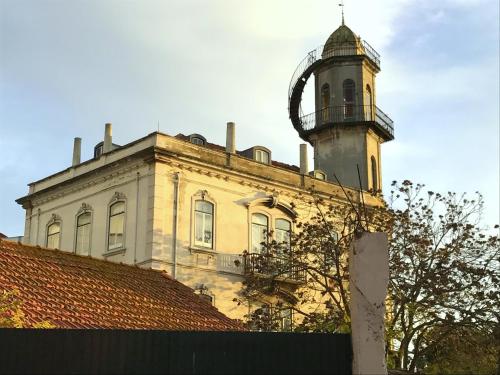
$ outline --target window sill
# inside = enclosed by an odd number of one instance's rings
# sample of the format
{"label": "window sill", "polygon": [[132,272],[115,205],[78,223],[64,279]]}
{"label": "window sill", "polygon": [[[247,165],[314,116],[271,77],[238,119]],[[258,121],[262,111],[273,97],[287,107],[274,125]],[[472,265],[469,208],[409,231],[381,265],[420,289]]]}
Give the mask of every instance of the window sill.
{"label": "window sill", "polygon": [[122,247],[122,248],[113,249],[105,252],[105,253],[101,254],[104,256],[102,257],[107,257],[119,254],[122,254],[126,252],[126,248]]}
{"label": "window sill", "polygon": [[192,253],[199,253],[211,255],[215,255],[218,254],[215,250],[201,247],[190,246],[188,250]]}

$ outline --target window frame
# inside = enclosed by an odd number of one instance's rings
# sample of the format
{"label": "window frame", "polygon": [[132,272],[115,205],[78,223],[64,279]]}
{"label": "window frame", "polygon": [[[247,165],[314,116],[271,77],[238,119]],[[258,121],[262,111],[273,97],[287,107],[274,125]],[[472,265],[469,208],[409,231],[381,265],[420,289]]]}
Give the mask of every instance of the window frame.
{"label": "window frame", "polygon": [[[112,255],[126,251],[126,244],[127,222],[127,200],[124,194],[116,192],[110,202],[108,203],[107,210],[106,230],[105,235],[106,236],[105,243],[105,248],[104,255]],[[118,203],[124,203],[123,222],[123,228],[122,243],[120,247],[109,249],[109,243],[111,216],[111,209],[113,205]]]}
{"label": "window frame", "polygon": [[371,181],[372,189],[374,193],[378,192],[379,188],[378,168],[377,161],[374,155],[372,155],[370,159],[371,165]]}
{"label": "window frame", "polygon": [[[254,160],[260,163],[266,164],[269,165],[271,160],[270,156],[270,152],[261,148],[257,148],[254,152]],[[266,155],[267,161],[261,160],[259,160],[258,155],[262,155],[262,156]]]}
{"label": "window frame", "polygon": [[[61,249],[62,237],[62,222],[61,218],[57,215],[53,214],[51,218],[47,223],[46,226],[45,247],[51,249],[56,249],[60,250]],[[49,229],[51,226],[55,225],[59,225],[59,232],[57,232],[58,238],[58,247],[49,247]],[[50,235],[50,236],[54,236],[55,234]]]}
{"label": "window frame", "polygon": [[[192,242],[195,247],[206,250],[214,250],[215,244],[215,229],[214,231],[215,223],[215,204],[208,200],[202,198],[194,199],[193,204],[193,240]],[[200,242],[202,243],[197,242],[196,236],[197,224],[197,212],[203,213],[203,218],[207,215],[211,215],[211,242],[210,246],[203,246],[204,241]],[[203,202],[207,203],[211,205],[211,213],[206,212],[197,210],[196,206],[198,202]]]}
{"label": "window frame", "polygon": [[[291,237],[293,229],[293,222],[287,218],[284,218],[280,216],[274,219],[274,230],[273,235],[274,233],[274,238],[278,243],[278,231],[283,232],[287,232],[288,234],[288,254],[279,254],[282,256],[286,256],[290,257],[292,255],[291,252]],[[283,230],[285,229],[278,228],[278,221],[283,221],[288,223],[289,225],[289,229],[287,230]],[[280,244],[284,242],[279,242]]]}
{"label": "window frame", "polygon": [[[259,210],[260,211],[254,211],[250,212],[249,229],[249,252],[255,254],[262,254],[263,252],[262,245],[259,252],[254,251],[253,244],[253,232],[254,224],[253,219],[254,215],[261,215],[266,218],[267,222],[266,230],[266,241],[267,243],[269,239],[269,235],[268,235],[271,230],[272,220],[272,216],[269,214]],[[259,244],[262,242],[264,241],[260,241]],[[255,225],[259,225],[261,224],[257,224]]]}
{"label": "window frame", "polygon": [[[342,95],[344,110],[344,119],[351,119],[355,118],[356,113],[355,109],[356,105],[356,84],[354,80],[350,78],[348,78],[343,81],[342,86]],[[352,100],[347,101],[346,97],[346,93],[352,88]]]}
{"label": "window frame", "polygon": [[[92,244],[93,218],[94,220],[92,209],[87,205],[83,204],[82,207],[75,216],[75,223],[74,244],[73,249],[75,254],[91,256]],[[89,225],[88,240],[88,252],[85,254],[79,253],[77,248],[78,244],[78,229],[79,227],[78,222],[80,217],[87,214],[90,215],[90,222],[85,225]]]}
{"label": "window frame", "polygon": [[194,133],[196,134],[193,134],[189,135],[189,139],[190,143],[200,146],[205,146],[207,143],[206,139],[204,136]]}
{"label": "window frame", "polygon": [[[189,247],[191,251],[198,252],[205,252],[211,254],[217,252],[217,218],[218,206],[216,200],[210,196],[207,190],[200,190],[191,196],[190,223]],[[212,204],[213,209],[212,216],[212,248],[203,247],[195,244],[195,239],[196,221],[195,206],[195,202],[198,200],[202,200]]]}

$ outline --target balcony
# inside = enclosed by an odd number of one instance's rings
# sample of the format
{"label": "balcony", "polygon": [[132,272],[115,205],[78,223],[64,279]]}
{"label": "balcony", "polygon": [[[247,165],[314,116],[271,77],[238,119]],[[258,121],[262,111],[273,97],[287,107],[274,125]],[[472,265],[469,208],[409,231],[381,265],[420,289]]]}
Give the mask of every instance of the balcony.
{"label": "balcony", "polygon": [[263,277],[273,277],[280,281],[284,281],[296,284],[300,284],[306,282],[306,272],[298,265],[293,263],[292,257],[278,257],[267,254],[250,253],[243,256],[244,272],[246,275],[251,274]]}
{"label": "balcony", "polygon": [[329,125],[338,124],[350,124],[365,122],[369,123],[386,141],[394,139],[394,128],[393,121],[381,110],[377,106],[363,105],[346,105],[342,106],[333,106],[325,108],[313,113],[300,117],[302,134],[307,134],[312,132],[317,129],[320,129]]}

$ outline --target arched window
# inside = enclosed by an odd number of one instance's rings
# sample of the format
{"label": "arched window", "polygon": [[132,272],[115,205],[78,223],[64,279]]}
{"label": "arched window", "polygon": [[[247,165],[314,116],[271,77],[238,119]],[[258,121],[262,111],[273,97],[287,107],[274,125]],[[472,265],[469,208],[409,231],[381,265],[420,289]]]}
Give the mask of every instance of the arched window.
{"label": "arched window", "polygon": [[265,215],[256,213],[252,215],[252,229],[251,248],[251,252],[256,253],[261,253],[264,249],[263,243],[267,243],[268,233],[268,219]]}
{"label": "arched window", "polygon": [[206,145],[206,138],[199,134],[190,134],[189,137],[191,143],[202,146]]}
{"label": "arched window", "polygon": [[275,235],[276,241],[284,246],[281,250],[285,251],[286,250],[289,256],[290,245],[291,223],[290,221],[283,219],[276,219],[275,228]]}
{"label": "arched window", "polygon": [[109,210],[108,237],[108,250],[112,250],[122,248],[124,247],[124,235],[125,213],[125,202],[119,201],[110,206]]}
{"label": "arched window", "polygon": [[207,201],[203,200],[195,200],[195,233],[194,244],[201,247],[213,249],[213,216],[214,208],[213,204]]}
{"label": "arched window", "polygon": [[47,248],[51,248],[58,249],[60,246],[61,226],[61,222],[54,222],[47,226],[47,235],[46,242]]}
{"label": "arched window", "polygon": [[88,255],[90,248],[90,240],[91,218],[91,212],[84,212],[77,217],[75,249],[77,254]]}
{"label": "arched window", "polygon": [[354,117],[355,103],[355,82],[351,79],[346,79],[343,83],[343,89],[344,111],[344,118],[350,118]]}
{"label": "arched window", "polygon": [[371,163],[372,183],[372,189],[375,193],[379,188],[378,185],[378,173],[376,160],[374,156],[371,156]]}
{"label": "arched window", "polygon": [[372,99],[372,94],[370,86],[367,83],[366,88],[366,100],[365,107],[366,121],[373,121],[372,114],[373,113],[372,108],[373,104]]}
{"label": "arched window", "polygon": [[330,89],[329,85],[326,83],[322,86],[321,91],[321,107],[322,115],[321,117],[323,121],[328,121],[329,117],[329,113],[330,101]]}

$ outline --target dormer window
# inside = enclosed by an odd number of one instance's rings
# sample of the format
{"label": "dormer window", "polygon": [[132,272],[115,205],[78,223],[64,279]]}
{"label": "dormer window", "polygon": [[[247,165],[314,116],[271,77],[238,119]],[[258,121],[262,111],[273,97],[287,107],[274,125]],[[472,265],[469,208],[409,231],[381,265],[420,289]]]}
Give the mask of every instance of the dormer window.
{"label": "dormer window", "polygon": [[270,159],[269,152],[266,151],[261,149],[257,149],[256,151],[255,149],[255,160],[262,163],[267,164],[269,164]]}
{"label": "dormer window", "polygon": [[309,175],[310,175],[317,179],[321,180],[326,181],[327,179],[326,173],[320,170],[315,170],[309,173]]}
{"label": "dormer window", "polygon": [[206,138],[198,134],[193,134],[189,136],[190,142],[197,145],[202,146],[206,145]]}
{"label": "dormer window", "polygon": [[103,151],[103,142],[99,142],[94,148],[94,158],[98,158],[102,155]]}

